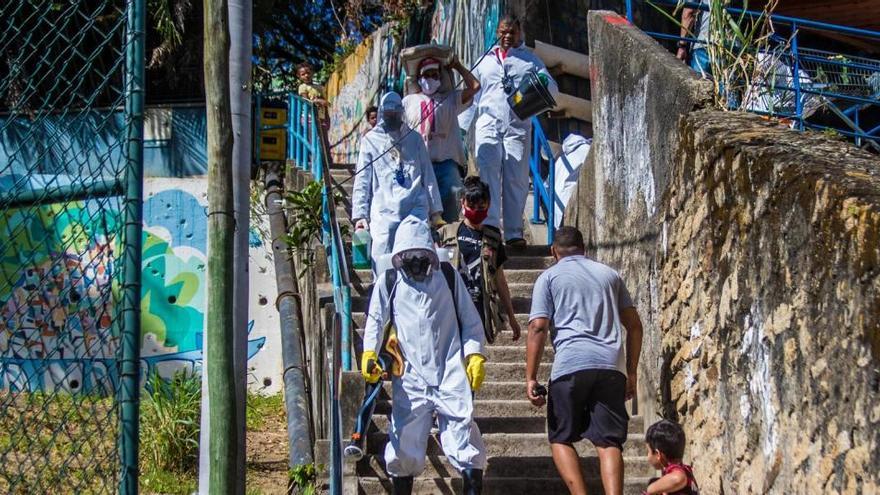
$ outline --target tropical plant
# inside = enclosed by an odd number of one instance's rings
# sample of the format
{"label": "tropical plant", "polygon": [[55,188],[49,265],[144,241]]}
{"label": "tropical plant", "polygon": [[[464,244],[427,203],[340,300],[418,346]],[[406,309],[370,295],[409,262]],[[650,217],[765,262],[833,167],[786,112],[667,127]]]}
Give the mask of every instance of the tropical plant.
{"label": "tropical plant", "polygon": [[[306,185],[302,190],[289,193],[286,198],[287,207],[290,223],[290,228],[286,239],[293,252],[302,255],[302,266],[301,275],[314,264],[315,256],[314,245],[322,242],[323,214],[323,183],[314,181]],[[334,202],[340,201],[343,197],[337,191],[334,195]],[[345,236],[348,232],[345,227],[341,226],[341,235]]]}
{"label": "tropical plant", "polygon": [[288,471],[289,481],[288,494],[309,495],[314,495],[317,491],[316,483],[318,471],[323,467],[312,463],[295,466]]}
{"label": "tropical plant", "polygon": [[164,65],[170,55],[181,45],[186,27],[186,19],[192,8],[192,0],[149,0],[148,8],[155,31],[159,34],[160,44],[153,49],[147,66],[151,68]]}

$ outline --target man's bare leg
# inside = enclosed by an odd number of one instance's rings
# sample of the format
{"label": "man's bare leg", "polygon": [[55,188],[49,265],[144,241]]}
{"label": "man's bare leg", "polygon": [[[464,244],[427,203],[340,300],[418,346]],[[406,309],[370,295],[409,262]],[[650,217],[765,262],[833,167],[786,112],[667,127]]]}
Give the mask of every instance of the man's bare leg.
{"label": "man's bare leg", "polygon": [[551,443],[552,456],[555,464],[560,475],[565,482],[569,490],[572,495],[587,495],[586,487],[580,467],[580,460],[576,450],[571,444],[557,443]]}
{"label": "man's bare leg", "polygon": [[600,470],[602,482],[605,490],[606,495],[623,495],[623,461],[621,449],[614,447],[597,447],[597,450],[600,463]]}

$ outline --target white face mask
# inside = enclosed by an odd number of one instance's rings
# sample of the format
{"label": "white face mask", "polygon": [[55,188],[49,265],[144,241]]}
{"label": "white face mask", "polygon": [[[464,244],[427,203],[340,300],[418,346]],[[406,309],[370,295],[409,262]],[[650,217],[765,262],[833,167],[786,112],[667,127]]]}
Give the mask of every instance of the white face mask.
{"label": "white face mask", "polygon": [[438,79],[428,78],[423,77],[419,79],[419,84],[421,88],[423,93],[430,96],[437,92],[442,82]]}

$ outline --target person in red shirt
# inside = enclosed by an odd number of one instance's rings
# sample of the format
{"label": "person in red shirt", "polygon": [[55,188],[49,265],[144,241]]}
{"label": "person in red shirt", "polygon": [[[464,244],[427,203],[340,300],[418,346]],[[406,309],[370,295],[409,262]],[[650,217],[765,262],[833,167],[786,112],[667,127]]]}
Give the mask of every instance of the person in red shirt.
{"label": "person in red shirt", "polygon": [[668,420],[661,420],[649,427],[646,433],[647,453],[649,463],[656,469],[662,470],[662,476],[651,481],[644,494],[652,495],[656,494],[673,495],[699,495],[699,490],[691,466],[684,464],[682,460],[685,447],[685,435],[681,425]]}

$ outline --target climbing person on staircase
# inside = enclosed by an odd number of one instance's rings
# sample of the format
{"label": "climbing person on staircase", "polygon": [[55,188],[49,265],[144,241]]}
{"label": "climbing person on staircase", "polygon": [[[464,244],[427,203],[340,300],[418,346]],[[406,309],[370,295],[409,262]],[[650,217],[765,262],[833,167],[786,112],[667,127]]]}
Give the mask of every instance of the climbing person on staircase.
{"label": "climbing person on staircase", "polygon": [[533,292],[527,341],[526,390],[528,399],[538,407],[546,401],[538,392],[537,374],[546,337],[550,332],[555,353],[546,402],[548,436],[555,465],[573,495],[587,494],[578,456],[573,444],[582,439],[591,440],[598,452],[602,482],[607,495],[623,494],[623,466],[622,447],[627,437],[629,417],[624,403],[636,393],[637,370],[642,341],[642,327],[639,316],[623,281],[616,271],[586,257],[583,236],[576,228],[566,226],[557,230],[551,252],[557,262],[537,279]]}
{"label": "climbing person on staircase", "polygon": [[433,168],[424,143],[418,134],[410,131],[403,121],[403,108],[400,96],[394,92],[388,92],[382,97],[379,107],[378,124],[363,137],[360,142],[353,189],[351,217],[355,225],[355,230],[368,229],[371,235],[371,249],[372,267],[374,276],[384,268],[385,258],[392,248],[397,227],[404,218],[410,215],[423,220],[431,218],[438,223],[443,209]]}
{"label": "climbing person on staircase", "polygon": [[[392,375],[392,405],[390,438],[385,450],[386,470],[392,479],[395,495],[411,494],[414,477],[425,468],[427,442],[435,412],[438,420],[442,448],[452,466],[461,473],[466,495],[481,493],[483,471],[486,465],[486,452],[479,429],[473,419],[472,392],[479,388],[484,378],[484,330],[463,281],[454,271],[446,272],[442,269],[433,245],[432,235],[427,223],[410,216],[403,220],[398,227],[392,258],[393,267],[379,274],[373,289],[364,332],[364,350],[360,370],[368,383],[376,383],[383,372],[377,363],[386,323],[390,321],[394,327],[405,362],[402,377]],[[451,291],[446,278],[450,275],[455,282]]]}
{"label": "climbing person on staircase", "polygon": [[463,194],[460,203],[461,212],[464,219],[444,226],[439,230],[440,246],[452,250],[451,262],[458,270],[465,282],[472,300],[484,325],[487,342],[493,343],[496,335],[509,323],[515,341],[519,339],[521,330],[516,319],[503,266],[507,259],[505,248],[498,229],[483,223],[487,216],[491,199],[488,185],[481,181],[479,177],[472,176],[465,179]]}
{"label": "climbing person on staircase", "polygon": [[[480,82],[455,57],[449,67],[444,67],[439,60],[427,56],[418,64],[418,91],[403,97],[403,103],[407,124],[419,132],[426,144],[438,183],[439,191],[444,209],[442,217],[445,222],[452,222],[458,219],[458,194],[462,185],[462,171],[466,166],[464,146],[458,124],[458,116],[472,105],[474,95],[480,90]],[[460,74],[465,84],[465,88],[461,90],[451,89],[444,90],[442,86],[441,70],[447,71],[452,68]]]}
{"label": "climbing person on staircase", "polygon": [[531,140],[531,120],[520,120],[510,107],[507,99],[518,87],[524,75],[530,71],[537,71],[538,76],[554,98],[558,95],[558,87],[541,60],[524,46],[519,19],[512,16],[504,16],[499,22],[497,30],[498,43],[476,67],[473,74],[479,79],[482,88],[475,99],[476,106],[475,143],[477,165],[481,179],[489,185],[492,199],[486,224],[501,228],[506,244],[516,247],[525,246],[523,227],[523,215],[529,188],[529,168],[528,163]]}

